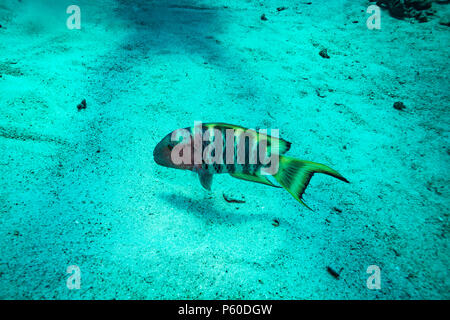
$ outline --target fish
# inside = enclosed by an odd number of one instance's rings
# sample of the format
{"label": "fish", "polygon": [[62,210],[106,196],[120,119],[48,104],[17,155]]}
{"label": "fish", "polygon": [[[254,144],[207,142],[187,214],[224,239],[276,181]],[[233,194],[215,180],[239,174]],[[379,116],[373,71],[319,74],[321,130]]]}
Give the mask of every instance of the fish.
{"label": "fish", "polygon": [[268,130],[258,130],[225,123],[197,123],[193,126],[175,130],[165,136],[155,147],[153,151],[153,157],[156,164],[164,167],[192,171],[198,174],[201,185],[207,190],[211,190],[214,174],[228,174],[235,178],[252,182],[264,184],[272,187],[283,188],[289,192],[296,200],[307,208],[313,210],[304,202],[303,195],[314,173],[322,173],[336,178],[344,182],[349,183],[340,173],[325,165],[284,155],[291,149],[291,143],[279,137],[277,130],[271,130],[270,135]]}

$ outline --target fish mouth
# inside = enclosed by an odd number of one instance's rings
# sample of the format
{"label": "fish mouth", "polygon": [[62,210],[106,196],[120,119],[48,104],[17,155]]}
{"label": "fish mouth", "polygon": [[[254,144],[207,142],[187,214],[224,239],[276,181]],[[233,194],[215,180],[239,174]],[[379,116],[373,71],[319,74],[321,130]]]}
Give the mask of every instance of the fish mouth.
{"label": "fish mouth", "polygon": [[167,146],[161,142],[159,143],[158,143],[154,149],[153,154],[154,161],[159,165],[166,167],[173,168],[179,168],[171,162],[171,153]]}
{"label": "fish mouth", "polygon": [[164,161],[164,147],[160,144],[162,143],[158,143],[155,147],[153,151],[153,158],[155,162],[159,165],[163,166],[167,166],[167,161]]}

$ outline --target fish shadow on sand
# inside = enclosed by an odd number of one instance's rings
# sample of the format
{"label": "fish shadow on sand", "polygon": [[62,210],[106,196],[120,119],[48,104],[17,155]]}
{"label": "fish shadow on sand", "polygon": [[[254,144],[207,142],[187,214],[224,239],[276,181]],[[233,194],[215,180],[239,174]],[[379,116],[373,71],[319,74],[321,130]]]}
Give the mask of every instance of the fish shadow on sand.
{"label": "fish shadow on sand", "polygon": [[[284,218],[278,214],[265,214],[257,211],[253,214],[244,208],[245,204],[239,204],[242,211],[236,210],[236,205],[229,204],[230,208],[228,210],[223,208],[220,204],[220,200],[214,197],[212,198],[194,199],[184,195],[166,192],[162,192],[157,195],[157,197],[168,204],[168,206],[176,208],[178,210],[186,211],[190,214],[194,215],[196,218],[204,221],[205,225],[225,225],[231,228],[243,224],[257,224],[262,225],[267,224],[268,228],[273,228],[280,231],[283,230],[292,236],[290,239],[286,239],[286,246],[288,247],[296,244],[297,238],[307,238],[314,237],[317,232],[315,228],[310,228],[306,225],[293,222],[288,218]],[[273,224],[275,219],[283,225],[275,228]]]}
{"label": "fish shadow on sand", "polygon": [[221,224],[235,225],[252,221],[262,221],[264,220],[271,221],[271,217],[259,213],[254,215],[247,212],[240,213],[235,208],[239,205],[230,206],[230,210],[224,210],[222,206],[219,205],[219,199],[213,198],[194,199],[186,196],[172,193],[161,193],[157,196],[162,200],[166,202],[171,206],[180,210],[184,210],[190,212],[198,218],[204,220],[208,224],[216,223]]}

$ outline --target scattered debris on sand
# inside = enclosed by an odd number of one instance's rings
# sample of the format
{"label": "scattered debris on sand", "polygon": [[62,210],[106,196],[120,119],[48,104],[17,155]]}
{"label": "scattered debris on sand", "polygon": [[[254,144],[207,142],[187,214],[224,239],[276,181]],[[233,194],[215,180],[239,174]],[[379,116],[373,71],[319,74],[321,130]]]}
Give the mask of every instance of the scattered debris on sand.
{"label": "scattered debris on sand", "polygon": [[78,112],[79,111],[83,109],[86,109],[87,107],[86,101],[84,98],[81,103],[77,105]]}
{"label": "scattered debris on sand", "polygon": [[329,274],[333,276],[335,279],[339,279],[340,275],[339,273],[332,268],[328,266],[327,265],[327,270]]}
{"label": "scattered debris on sand", "polygon": [[239,200],[241,199],[234,199],[229,197],[223,193],[223,197],[226,202],[231,203],[244,203],[246,202],[245,199]]}
{"label": "scattered debris on sand", "polygon": [[393,106],[396,110],[402,111],[407,107],[402,103],[404,102],[395,102]]}
{"label": "scattered debris on sand", "polygon": [[322,49],[319,53],[319,54],[322,58],[329,59],[330,59],[330,57],[327,52],[327,49]]}
{"label": "scattered debris on sand", "polygon": [[333,211],[337,212],[338,213],[342,213],[342,210],[336,207],[333,207]]}

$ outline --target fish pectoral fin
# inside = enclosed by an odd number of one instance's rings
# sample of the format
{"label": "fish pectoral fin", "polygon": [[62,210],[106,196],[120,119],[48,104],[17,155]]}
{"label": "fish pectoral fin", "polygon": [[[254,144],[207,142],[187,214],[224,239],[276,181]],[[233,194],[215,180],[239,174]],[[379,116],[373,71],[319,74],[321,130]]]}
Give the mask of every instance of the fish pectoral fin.
{"label": "fish pectoral fin", "polygon": [[213,175],[207,172],[200,172],[198,173],[200,182],[203,187],[204,188],[209,191],[211,191],[212,182],[213,178]]}
{"label": "fish pectoral fin", "polygon": [[257,174],[256,173],[252,175],[251,174],[239,173],[230,173],[231,176],[238,179],[255,182],[264,184],[275,187],[281,187],[274,184],[270,181],[265,176]]}

